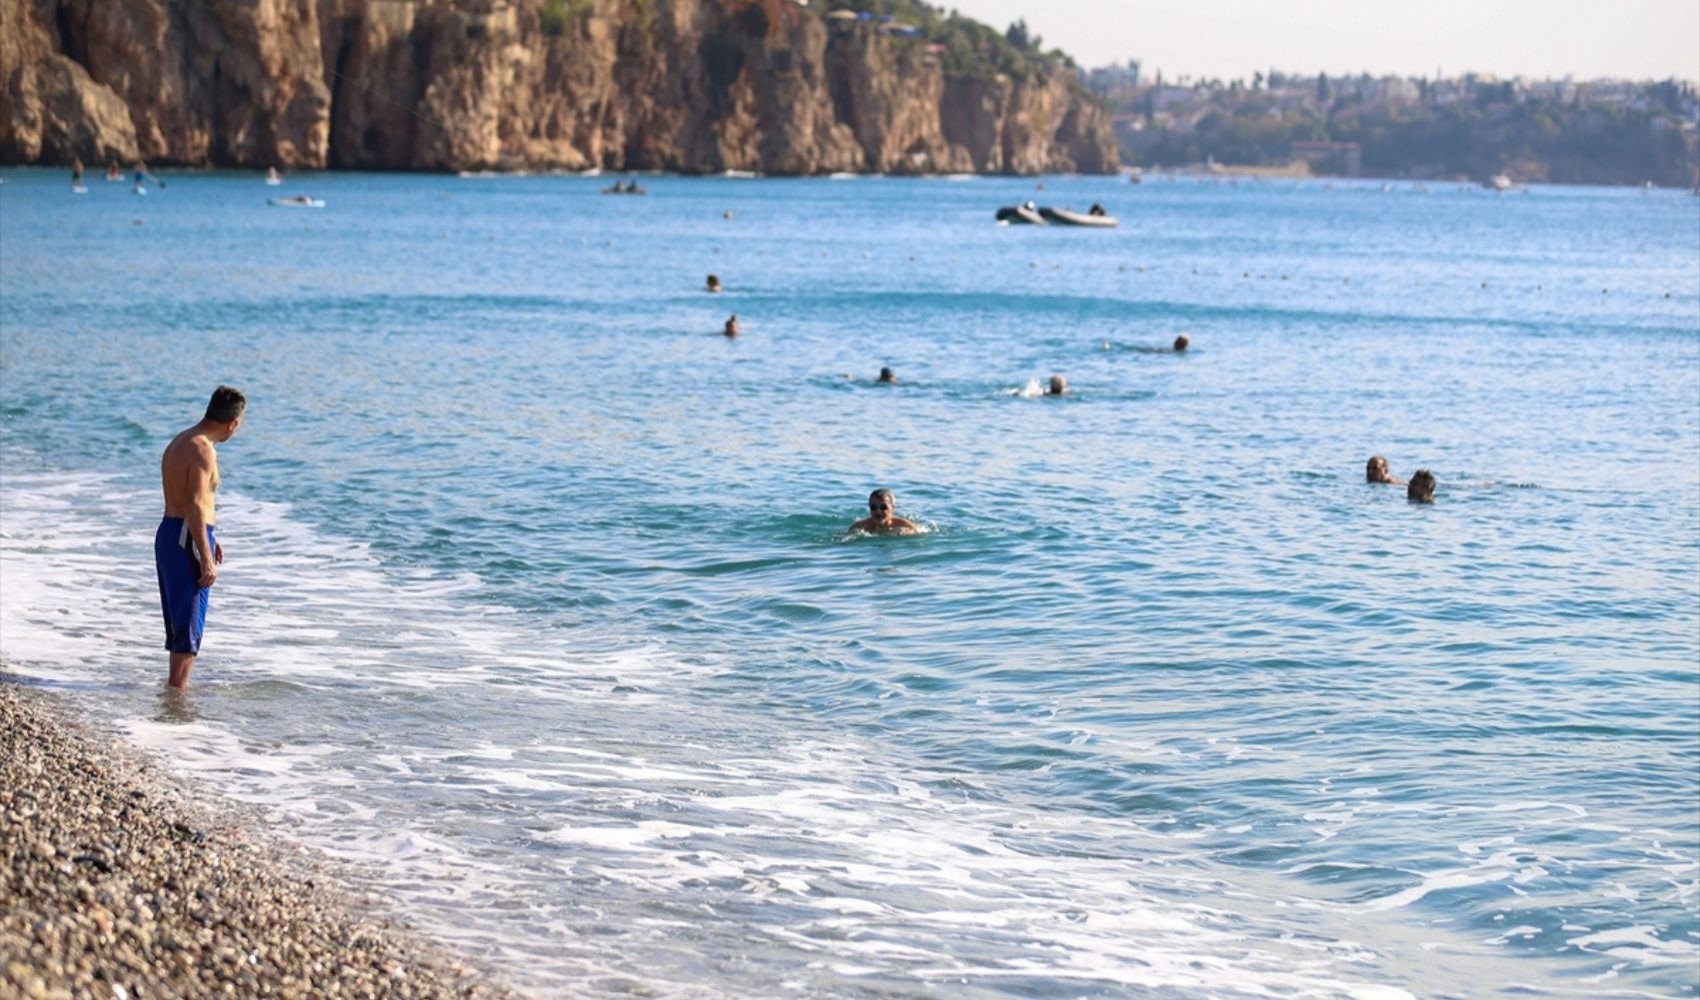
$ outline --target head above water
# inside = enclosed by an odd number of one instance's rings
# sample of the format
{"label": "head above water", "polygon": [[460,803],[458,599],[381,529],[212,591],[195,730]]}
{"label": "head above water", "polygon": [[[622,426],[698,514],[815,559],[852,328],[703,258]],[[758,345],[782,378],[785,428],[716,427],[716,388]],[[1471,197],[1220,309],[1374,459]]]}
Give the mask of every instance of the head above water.
{"label": "head above water", "polygon": [[871,515],[876,518],[889,517],[895,513],[895,495],[890,489],[881,488],[873,491],[869,494],[868,504]]}
{"label": "head above water", "polygon": [[1176,337],[1173,343],[1173,350],[1178,353],[1186,351],[1191,343],[1186,335],[1182,334]]}
{"label": "head above water", "polygon": [[1407,487],[1407,497],[1410,501],[1422,503],[1433,503],[1437,481],[1433,474],[1427,469],[1418,469],[1412,476]]}
{"label": "head above water", "polygon": [[1388,462],[1384,456],[1374,455],[1366,462],[1366,483],[1385,483],[1390,482],[1391,478]]}
{"label": "head above water", "polygon": [[879,372],[878,378],[878,382],[883,383],[894,383],[896,380],[895,375],[892,369],[888,367],[882,367]]}
{"label": "head above water", "polygon": [[706,279],[706,287],[709,292],[720,292],[722,287],[717,274],[709,273]]}
{"label": "head above water", "polygon": [[1061,396],[1067,392],[1067,380],[1062,374],[1053,374],[1050,378],[1046,393],[1049,395]]}
{"label": "head above water", "polygon": [[739,335],[740,331],[740,327],[737,315],[733,314],[725,321],[723,332],[726,337],[735,337]]}

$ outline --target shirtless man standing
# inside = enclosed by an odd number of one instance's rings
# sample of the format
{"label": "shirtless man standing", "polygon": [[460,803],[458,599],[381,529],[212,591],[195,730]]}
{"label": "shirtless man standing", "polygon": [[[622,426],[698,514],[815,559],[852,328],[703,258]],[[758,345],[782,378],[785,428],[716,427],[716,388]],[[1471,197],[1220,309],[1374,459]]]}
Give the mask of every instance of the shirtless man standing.
{"label": "shirtless man standing", "polygon": [[242,425],[247,400],[239,390],[222,385],[214,391],[202,421],[175,436],[160,460],[165,512],[155,538],[155,557],[166,632],[166,648],[170,651],[168,687],[185,689],[201,640],[209,597],[224,555],[215,535],[215,495],[220,482],[215,445],[229,440]]}

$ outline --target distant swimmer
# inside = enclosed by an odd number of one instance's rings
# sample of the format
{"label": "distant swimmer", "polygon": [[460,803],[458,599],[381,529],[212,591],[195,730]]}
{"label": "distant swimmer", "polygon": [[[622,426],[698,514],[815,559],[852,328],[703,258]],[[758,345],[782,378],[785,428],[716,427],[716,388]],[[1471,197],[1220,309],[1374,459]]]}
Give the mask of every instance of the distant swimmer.
{"label": "distant swimmer", "polygon": [[1405,481],[1391,475],[1387,459],[1380,455],[1374,455],[1366,462],[1366,482],[1373,484],[1406,485]]}
{"label": "distant swimmer", "polygon": [[1428,469],[1419,469],[1413,475],[1407,486],[1407,499],[1412,502],[1433,504],[1437,482],[1433,474]]}
{"label": "distant swimmer", "polygon": [[1186,335],[1182,334],[1177,336],[1173,343],[1173,351],[1176,353],[1184,353],[1189,348],[1190,344],[1189,338]]}
{"label": "distant swimmer", "polygon": [[83,186],[84,165],[79,157],[74,157],[72,167],[72,184],[73,188]]}
{"label": "distant swimmer", "polygon": [[737,315],[733,313],[725,322],[723,331],[723,335],[728,338],[734,338],[738,336],[740,332],[740,326]]}
{"label": "distant swimmer", "polygon": [[850,530],[883,535],[907,535],[919,532],[919,527],[912,522],[895,515],[895,497],[890,489],[877,489],[871,493],[868,501],[870,516],[852,524]]}
{"label": "distant swimmer", "polygon": [[282,178],[276,167],[272,166],[267,169],[266,183],[269,185],[278,185],[282,183]]}
{"label": "distant swimmer", "polygon": [[155,538],[155,560],[169,654],[168,687],[185,689],[201,642],[210,593],[224,556],[215,531],[215,501],[220,479],[215,445],[228,441],[239,429],[245,416],[246,400],[240,390],[220,385],[214,392],[200,422],[178,434],[165,450],[160,462],[165,512]]}
{"label": "distant swimmer", "polygon": [[877,382],[884,384],[895,384],[897,379],[892,369],[888,367],[882,367],[879,372]]}
{"label": "distant swimmer", "polygon": [[1051,396],[1062,396],[1069,392],[1066,378],[1060,374],[1053,374],[1050,378],[1045,394]]}
{"label": "distant swimmer", "polygon": [[710,293],[719,293],[723,290],[721,282],[719,278],[716,274],[711,273],[707,276],[706,283],[706,291]]}
{"label": "distant swimmer", "polygon": [[116,161],[109,161],[106,171],[105,180],[109,182],[120,182],[123,178],[119,165]]}

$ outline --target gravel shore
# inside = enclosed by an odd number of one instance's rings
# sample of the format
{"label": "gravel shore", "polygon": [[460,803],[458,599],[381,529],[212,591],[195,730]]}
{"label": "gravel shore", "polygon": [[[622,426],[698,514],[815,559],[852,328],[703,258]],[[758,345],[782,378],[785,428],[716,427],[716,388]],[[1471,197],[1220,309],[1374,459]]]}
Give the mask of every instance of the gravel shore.
{"label": "gravel shore", "polygon": [[0,680],[0,856],[6,867],[0,887],[0,997],[154,998],[227,997],[512,998],[512,992],[462,964],[446,949],[395,925],[353,894],[332,885],[305,852],[267,840],[233,811],[195,802],[192,789],[161,774],[119,741],[96,734],[68,719],[49,695]]}

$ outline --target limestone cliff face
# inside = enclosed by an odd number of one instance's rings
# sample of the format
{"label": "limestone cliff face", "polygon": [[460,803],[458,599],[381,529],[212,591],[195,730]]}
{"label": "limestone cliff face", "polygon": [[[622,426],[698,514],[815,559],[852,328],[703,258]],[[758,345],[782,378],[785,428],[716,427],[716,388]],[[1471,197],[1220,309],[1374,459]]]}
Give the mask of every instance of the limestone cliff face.
{"label": "limestone cliff face", "polygon": [[446,170],[552,167],[801,174],[841,171],[894,173],[1112,171],[1118,166],[1107,114],[1084,97],[1070,72],[1034,73],[1028,79],[947,77],[922,40],[888,36],[871,22],[835,22],[788,0],[123,0],[0,0],[0,159],[10,162],[128,159],[210,165]]}

